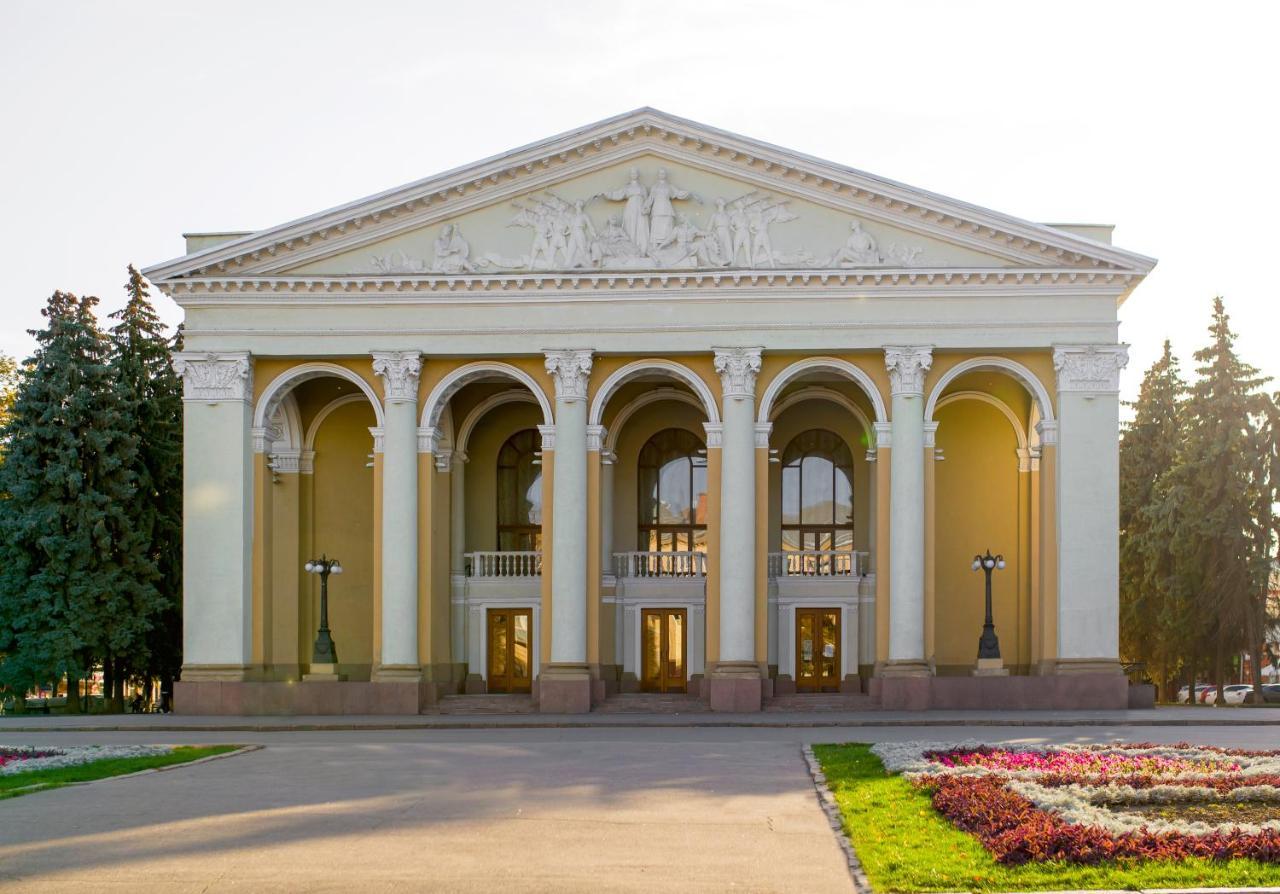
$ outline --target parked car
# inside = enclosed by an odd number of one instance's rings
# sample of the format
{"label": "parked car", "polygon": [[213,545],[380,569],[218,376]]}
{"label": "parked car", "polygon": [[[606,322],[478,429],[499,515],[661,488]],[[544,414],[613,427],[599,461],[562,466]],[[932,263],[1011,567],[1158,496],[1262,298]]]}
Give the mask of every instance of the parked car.
{"label": "parked car", "polygon": [[[1224,687],[1223,693],[1225,704],[1242,704],[1246,699],[1254,687],[1250,684],[1233,684]],[[1216,689],[1213,695],[1216,701]]]}
{"label": "parked car", "polygon": [[1264,702],[1269,704],[1280,703],[1280,683],[1263,684],[1263,698]]}
{"label": "parked car", "polygon": [[[1188,686],[1183,686],[1178,692],[1176,701],[1180,704],[1188,704]],[[1211,688],[1209,685],[1200,685],[1196,687],[1196,697],[1195,701],[1199,702],[1202,701],[1205,691]]]}

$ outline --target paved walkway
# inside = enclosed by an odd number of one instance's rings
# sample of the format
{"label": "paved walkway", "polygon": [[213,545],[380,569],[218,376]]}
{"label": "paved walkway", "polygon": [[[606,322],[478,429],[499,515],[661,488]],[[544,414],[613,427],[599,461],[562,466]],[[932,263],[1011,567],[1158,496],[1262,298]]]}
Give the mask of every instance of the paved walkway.
{"label": "paved walkway", "polygon": [[0,891],[359,891],[363,894],[384,891],[850,891],[847,869],[811,787],[800,752],[803,742],[902,739],[1014,741],[1191,741],[1246,747],[1275,746],[1278,731],[1271,725],[1167,726],[1039,726],[717,727],[455,728],[240,730],[209,720],[201,730],[171,731],[139,725],[129,732],[0,730],[0,745],[117,742],[255,742],[267,746],[260,751],[187,768],[0,801]]}

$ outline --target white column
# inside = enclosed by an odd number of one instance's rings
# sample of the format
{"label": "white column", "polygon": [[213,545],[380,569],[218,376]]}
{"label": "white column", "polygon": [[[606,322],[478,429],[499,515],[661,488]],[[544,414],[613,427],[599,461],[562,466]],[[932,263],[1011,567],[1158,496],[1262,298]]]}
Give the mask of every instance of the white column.
{"label": "white column", "polygon": [[1119,672],[1118,532],[1119,468],[1119,373],[1128,361],[1127,345],[1075,346],[1054,347],[1054,359],[1058,388],[1057,500],[1058,523],[1058,672]]}
{"label": "white column", "polygon": [[417,396],[421,363],[419,352],[379,352],[373,354],[373,372],[383,379],[384,401],[381,550],[382,576],[382,653],[380,666],[375,672],[378,679],[416,679],[420,677],[418,650],[418,452]]}
{"label": "white column", "polygon": [[924,659],[924,462],[923,393],[925,375],[931,366],[932,356],[930,347],[885,347],[886,366],[889,374],[892,396],[890,490],[890,584],[889,653],[885,672],[915,675],[928,674]]}
{"label": "white column", "polygon": [[458,664],[466,658],[466,627],[467,617],[465,601],[465,476],[468,457],[466,453],[456,449],[452,455],[449,469],[451,490],[450,495],[450,540],[451,560],[450,589],[451,611],[451,661]]}
{"label": "white column", "polygon": [[174,356],[173,366],[184,382],[183,591],[183,681],[242,679],[252,655],[252,472],[250,430],[253,387],[249,353],[184,353]]}
{"label": "white column", "polygon": [[552,596],[552,633],[551,664],[586,666],[587,596],[586,558],[587,542],[587,385],[592,366],[592,352],[588,350],[558,350],[546,352],[545,367],[554,380],[556,401],[555,414],[556,427],[553,471]]}
{"label": "white column", "polygon": [[761,348],[717,349],[713,365],[722,382],[721,522],[719,544],[720,602],[720,663],[755,664],[756,552],[755,437],[755,381],[761,367]]}

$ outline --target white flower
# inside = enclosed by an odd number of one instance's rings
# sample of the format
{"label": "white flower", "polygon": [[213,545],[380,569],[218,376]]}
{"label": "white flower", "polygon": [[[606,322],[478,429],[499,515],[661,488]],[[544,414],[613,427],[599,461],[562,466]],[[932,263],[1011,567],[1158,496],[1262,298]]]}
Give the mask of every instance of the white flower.
{"label": "white flower", "polygon": [[165,754],[173,750],[173,746],[141,745],[89,745],[85,746],[64,746],[5,748],[8,752],[51,752],[48,756],[29,758],[11,761],[0,767],[0,775],[13,775],[38,770],[67,767],[107,759],[143,757]]}

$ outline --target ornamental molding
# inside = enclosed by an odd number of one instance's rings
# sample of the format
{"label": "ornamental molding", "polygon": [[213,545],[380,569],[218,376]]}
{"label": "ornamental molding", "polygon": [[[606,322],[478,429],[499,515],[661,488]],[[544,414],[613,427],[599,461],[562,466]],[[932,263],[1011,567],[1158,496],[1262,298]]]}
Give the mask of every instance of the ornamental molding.
{"label": "ornamental molding", "polygon": [[703,423],[704,430],[706,435],[706,444],[708,449],[721,449],[723,446],[723,423]]}
{"label": "ornamental molding", "polygon": [[1088,393],[1101,394],[1118,393],[1120,372],[1128,363],[1128,345],[1111,345],[1054,346],[1053,360],[1058,384],[1058,393]]}
{"label": "ornamental molding", "polygon": [[770,421],[763,423],[755,423],[754,428],[754,446],[758,449],[769,449],[770,437],[773,425]]}
{"label": "ornamental molding", "polygon": [[923,446],[926,451],[932,451],[936,446],[936,435],[939,423],[935,421],[924,422],[923,429]]}
{"label": "ornamental molding", "polygon": [[804,269],[762,271],[709,271],[550,273],[448,276],[422,275],[384,276],[354,275],[211,276],[158,282],[159,289],[183,307],[247,303],[280,304],[308,303],[323,298],[325,307],[335,304],[334,295],[358,305],[387,302],[432,303],[473,303],[475,293],[497,293],[502,301],[560,301],[568,297],[617,302],[630,292],[639,300],[651,292],[678,292],[691,297],[720,297],[722,293],[772,295],[780,290],[849,291],[873,289],[893,294],[905,290],[953,295],[958,290],[981,292],[996,289],[1010,297],[1043,294],[1046,290],[1076,293],[1083,290],[1121,297],[1138,284],[1145,274],[1122,271],[1096,271],[1066,268],[884,268],[843,271]]}
{"label": "ornamental molding", "polygon": [[889,449],[892,445],[892,422],[874,422],[873,426],[875,433],[875,446],[877,450],[882,449]]}
{"label": "ornamental molding", "polygon": [[273,452],[269,455],[268,464],[274,474],[314,474],[314,451],[294,450]]}
{"label": "ornamental molding", "polygon": [[892,396],[923,396],[925,376],[932,366],[932,348],[928,346],[888,346],[884,348],[886,368],[889,376]]}
{"label": "ornamental molding", "polygon": [[762,347],[747,347],[743,348],[715,348],[713,364],[715,371],[721,378],[723,396],[727,399],[745,400],[754,398],[756,380],[762,365]]}
{"label": "ornamental molding", "polygon": [[249,353],[212,353],[180,352],[171,359],[173,368],[183,381],[184,400],[204,402],[212,404],[226,401],[251,402],[253,393],[252,365]]}
{"label": "ornamental molding", "polygon": [[385,442],[384,435],[384,428],[375,426],[368,429],[369,432],[373,439],[373,453],[380,454],[384,453],[384,446]]}
{"label": "ornamental molding", "polygon": [[541,436],[541,450],[555,452],[556,427],[553,425],[543,425],[538,425],[537,428]]}
{"label": "ornamental molding", "polygon": [[588,425],[586,428],[586,449],[590,452],[602,452],[607,436],[607,429],[602,425]]}
{"label": "ornamental molding", "polygon": [[556,400],[565,402],[586,401],[588,383],[593,364],[591,349],[560,349],[544,351],[546,372],[553,378]]}
{"label": "ornamental molding", "polygon": [[373,352],[372,371],[383,380],[384,400],[388,403],[417,402],[419,379],[421,368],[421,356],[419,352]]}
{"label": "ornamental molding", "polygon": [[[441,452],[452,452],[450,451],[442,451],[443,434],[440,428],[434,427],[419,427],[417,431],[417,450],[419,454],[428,454],[437,455]],[[446,466],[448,461],[446,458]]]}
{"label": "ornamental molding", "polygon": [[144,269],[152,281],[203,273],[252,268],[278,269],[351,249],[356,246],[457,216],[470,208],[488,205],[550,186],[569,177],[645,155],[689,164],[854,213],[976,249],[1034,263],[1063,263],[1150,271],[1153,260],[1047,226],[1014,218],[654,110],[642,108],[491,158]]}
{"label": "ornamental molding", "polygon": [[1040,443],[1041,447],[1048,446],[1056,446],[1058,442],[1059,429],[1057,420],[1047,421],[1042,420],[1036,424],[1036,430],[1040,437]]}
{"label": "ornamental molding", "polygon": [[434,467],[438,472],[447,473],[451,470],[451,465],[454,451],[450,449],[439,449],[434,454]]}

